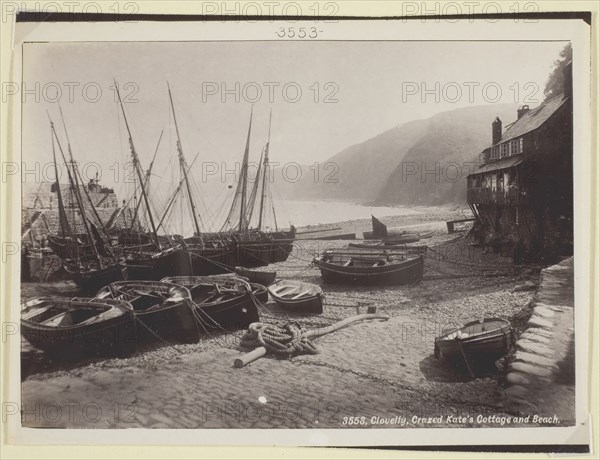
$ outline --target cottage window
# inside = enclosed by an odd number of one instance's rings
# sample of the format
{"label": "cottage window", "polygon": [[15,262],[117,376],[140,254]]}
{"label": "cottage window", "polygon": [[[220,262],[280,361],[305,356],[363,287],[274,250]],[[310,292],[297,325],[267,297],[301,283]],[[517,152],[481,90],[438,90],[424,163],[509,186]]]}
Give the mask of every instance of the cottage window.
{"label": "cottage window", "polygon": [[524,141],[522,137],[520,138],[519,139],[519,153],[523,153],[523,149]]}
{"label": "cottage window", "polygon": [[501,148],[500,157],[503,158],[507,156],[508,156],[508,143],[503,143],[502,145],[501,143]]}
{"label": "cottage window", "polygon": [[510,155],[514,155],[518,153],[520,153],[519,150],[519,140],[515,139],[510,141]]}

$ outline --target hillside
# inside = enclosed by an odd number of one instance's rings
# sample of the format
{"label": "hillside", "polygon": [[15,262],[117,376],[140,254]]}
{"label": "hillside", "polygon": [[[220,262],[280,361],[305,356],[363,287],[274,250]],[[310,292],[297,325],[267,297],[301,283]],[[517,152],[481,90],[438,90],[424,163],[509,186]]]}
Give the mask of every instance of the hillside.
{"label": "hillside", "polygon": [[[424,133],[428,124],[427,120],[417,120],[395,127],[361,143],[350,146],[320,164],[318,176],[312,166],[302,165],[302,179],[294,183],[282,181],[280,171],[276,175],[277,187],[284,197],[305,199],[318,198],[336,200],[371,201],[377,198],[381,188],[390,174],[396,167],[410,148]],[[295,172],[290,169],[290,174]]]}
{"label": "hillside", "polygon": [[466,177],[478,162],[478,157],[481,150],[491,143],[491,124],[495,117],[499,116],[505,126],[516,118],[516,106],[509,104],[471,107],[441,113],[429,119],[425,134],[414,143],[400,162],[388,177],[376,200],[377,204],[415,204],[432,205],[455,202],[463,204],[466,200]]}

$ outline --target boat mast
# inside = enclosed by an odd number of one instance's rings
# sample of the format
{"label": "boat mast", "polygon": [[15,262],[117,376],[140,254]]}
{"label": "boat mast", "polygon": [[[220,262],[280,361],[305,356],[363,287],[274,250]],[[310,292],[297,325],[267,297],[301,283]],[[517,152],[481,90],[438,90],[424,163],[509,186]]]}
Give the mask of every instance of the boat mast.
{"label": "boat mast", "polygon": [[242,231],[247,230],[247,223],[245,219],[246,193],[247,195],[247,176],[248,168],[249,150],[251,133],[253,110],[252,106],[251,111],[248,133],[247,138],[241,172],[240,180],[242,181],[241,200],[240,216],[239,225],[239,230]]}
{"label": "boat mast", "polygon": [[72,189],[75,185],[75,196],[83,224],[93,249],[95,255],[101,268],[103,268],[103,264],[95,242],[94,236],[92,235],[88,225],[85,209],[82,199],[79,193],[77,177],[73,178],[69,165],[57,135],[53,122],[50,120],[51,127],[54,137],[55,138],[68,173],[69,181]]}
{"label": "boat mast", "polygon": [[139,165],[139,158],[134,145],[129,125],[126,117],[117,82],[115,81],[114,83],[119,102],[128,133],[131,154],[132,154],[133,165],[140,183],[141,190],[143,198],[149,217],[155,242],[159,250],[163,250],[158,236],[149,202],[145,188]]}
{"label": "boat mast", "polygon": [[269,152],[270,143],[271,129],[272,109],[270,112],[269,122],[268,139],[265,148],[265,156],[263,166],[263,180],[262,185],[260,206],[259,213],[258,230],[261,231],[263,221],[264,207],[266,196],[267,191],[266,187],[268,178]]}
{"label": "boat mast", "polygon": [[[61,106],[59,105],[59,109],[67,142],[68,151],[76,180],[78,176],[80,177],[79,171],[74,160],[71,147],[70,140],[67,130]],[[82,179],[82,187],[95,217],[97,221],[100,225],[108,241],[110,241],[110,238],[104,224],[101,219],[91,198],[85,185]]]}
{"label": "boat mast", "polygon": [[72,232],[70,228],[64,207],[62,196],[62,192],[60,186],[57,163],[56,157],[55,146],[54,138],[52,132],[52,121],[51,124],[51,132],[52,152],[54,164],[55,176],[56,180],[57,194],[59,209],[59,226],[62,235],[64,239],[67,233],[72,237]]}
{"label": "boat mast", "polygon": [[187,173],[187,166],[183,152],[181,142],[177,121],[170,87],[167,81],[169,97],[177,136],[177,147],[180,166],[180,171],[184,178],[188,195],[191,211],[194,221],[196,232],[196,236],[200,236],[201,233],[196,211],[195,205],[191,190]]}
{"label": "boat mast", "polygon": [[[149,181],[157,154],[164,131],[165,130],[161,130],[161,134],[160,134],[154,154],[153,158],[146,172],[144,179],[147,188],[149,184]],[[131,229],[133,230],[133,224],[138,220],[138,216],[139,208],[141,204],[141,201],[138,201],[135,205],[135,211],[133,216],[132,221]],[[134,203],[135,201],[135,191],[134,193]]]}
{"label": "boat mast", "polygon": [[254,183],[252,189],[252,191],[248,200],[247,209],[246,221],[250,226],[254,212],[260,181],[261,183],[261,174],[263,162],[263,154],[262,152],[259,161],[256,175],[254,179]]}

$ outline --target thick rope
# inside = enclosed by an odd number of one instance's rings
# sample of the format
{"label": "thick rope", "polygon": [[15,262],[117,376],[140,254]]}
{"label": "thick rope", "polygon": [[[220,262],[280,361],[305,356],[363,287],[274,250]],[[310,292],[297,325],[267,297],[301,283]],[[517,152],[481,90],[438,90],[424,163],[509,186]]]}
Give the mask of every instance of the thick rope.
{"label": "thick rope", "polygon": [[241,347],[251,349],[262,347],[266,348],[268,352],[272,353],[281,358],[289,358],[296,355],[303,354],[317,354],[318,351],[314,344],[307,338],[306,333],[297,323],[289,323],[283,326],[261,323],[251,323],[247,332],[241,339],[240,343]]}

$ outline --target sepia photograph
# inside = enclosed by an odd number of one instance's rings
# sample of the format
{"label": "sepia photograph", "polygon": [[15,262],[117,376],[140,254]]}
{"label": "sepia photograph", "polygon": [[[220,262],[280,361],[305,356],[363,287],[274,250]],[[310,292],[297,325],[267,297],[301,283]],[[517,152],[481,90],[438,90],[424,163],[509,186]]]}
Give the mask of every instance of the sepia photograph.
{"label": "sepia photograph", "polygon": [[[2,171],[13,183],[14,246],[4,248],[14,259],[12,316],[1,334],[14,347],[18,400],[3,402],[3,415],[33,437],[95,429],[91,436],[125,436],[129,427],[162,444],[160,434],[192,431],[198,444],[254,443],[310,445],[426,445],[445,428],[438,444],[586,444],[588,370],[589,199],[590,93],[588,26],[583,20],[487,23],[479,19],[434,36],[425,32],[436,24],[404,21],[265,21],[242,24],[225,21],[50,23],[30,16],[18,23],[16,77],[2,89],[12,108],[14,154]],[[504,429],[529,429],[550,435],[543,443],[534,434],[516,442]],[[70,38],[42,39],[76,24]],[[481,440],[457,438],[473,430],[482,435]],[[231,429],[250,437],[235,442]],[[287,431],[306,438],[284,438]]]}

